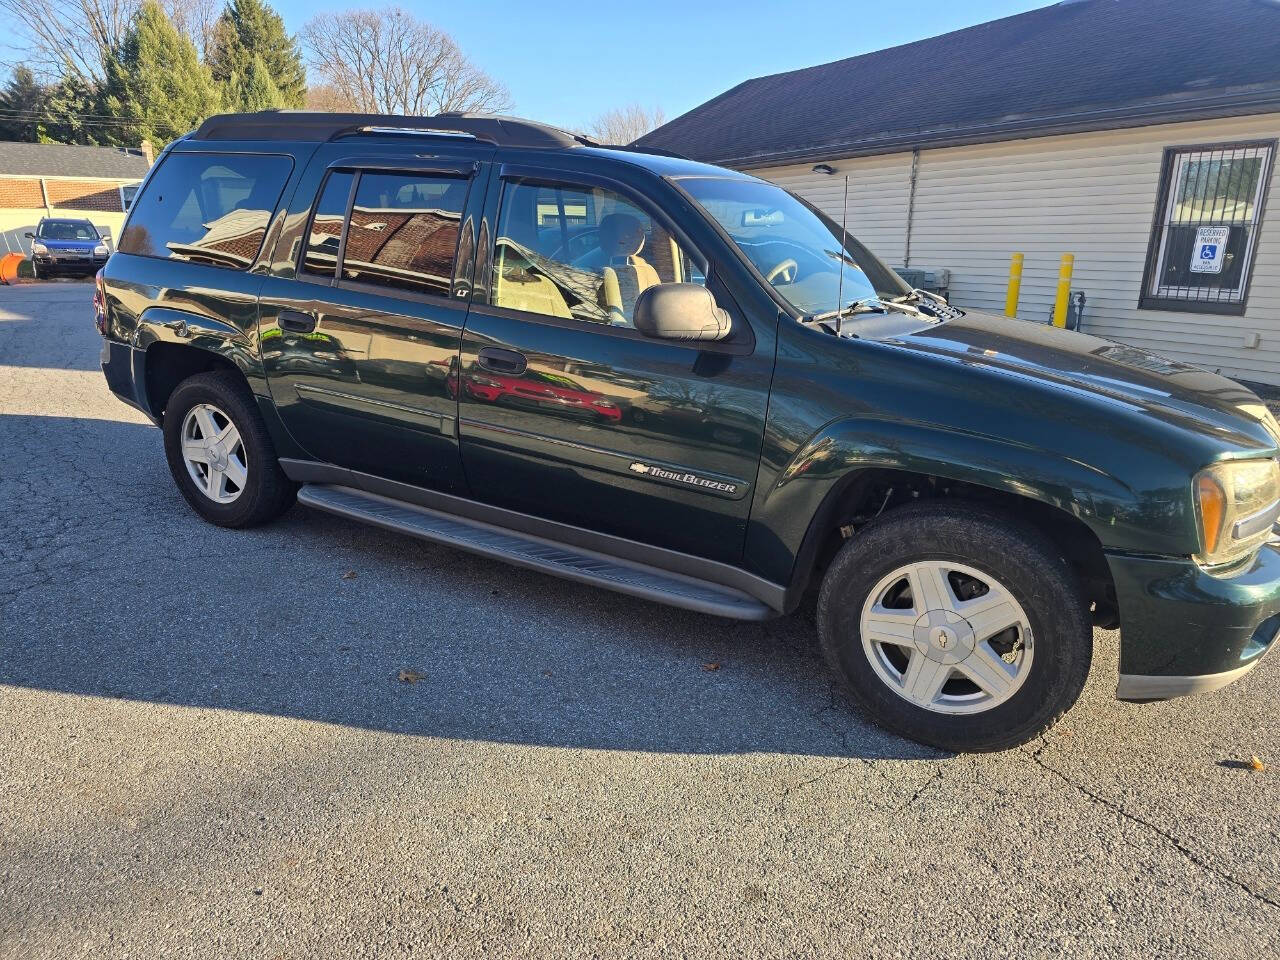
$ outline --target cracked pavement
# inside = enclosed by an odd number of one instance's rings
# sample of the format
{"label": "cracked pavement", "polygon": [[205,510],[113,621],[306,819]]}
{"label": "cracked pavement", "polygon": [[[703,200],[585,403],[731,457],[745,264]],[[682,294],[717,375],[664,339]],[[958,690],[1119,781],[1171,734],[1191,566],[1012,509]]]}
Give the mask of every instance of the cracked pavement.
{"label": "cracked pavement", "polygon": [[[831,686],[813,640],[812,610],[761,625],[721,621],[563,582],[297,508],[269,527],[234,533],[200,523],[170,481],[158,431],[105,390],[87,283],[0,287],[0,958],[474,956],[1266,957],[1280,955],[1280,658],[1272,657],[1239,684],[1209,697],[1136,707],[1113,701],[1117,634],[1098,631],[1093,673],[1080,705],[1040,742],[997,756],[950,756],[894,738],[852,712]],[[1255,753],[1270,764],[1259,774],[1237,763]],[[425,675],[414,684],[396,681],[402,668]]]}

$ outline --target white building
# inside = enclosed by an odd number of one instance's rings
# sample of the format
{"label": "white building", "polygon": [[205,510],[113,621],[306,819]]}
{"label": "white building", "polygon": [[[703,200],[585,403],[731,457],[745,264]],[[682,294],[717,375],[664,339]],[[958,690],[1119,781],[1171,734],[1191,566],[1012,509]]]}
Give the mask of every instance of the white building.
{"label": "white building", "polygon": [[1064,3],[907,45],[803,70],[747,81],[642,138],[642,144],[737,168],[777,182],[812,201],[839,223],[847,175],[849,231],[895,266],[949,271],[949,298],[959,306],[1003,312],[1011,255],[1026,257],[1018,316],[1047,322],[1052,311],[1061,254],[1075,254],[1073,289],[1085,293],[1082,329],[1256,383],[1280,387],[1280,208],[1276,156],[1280,125],[1280,1],[1267,0],[1069,0]]}

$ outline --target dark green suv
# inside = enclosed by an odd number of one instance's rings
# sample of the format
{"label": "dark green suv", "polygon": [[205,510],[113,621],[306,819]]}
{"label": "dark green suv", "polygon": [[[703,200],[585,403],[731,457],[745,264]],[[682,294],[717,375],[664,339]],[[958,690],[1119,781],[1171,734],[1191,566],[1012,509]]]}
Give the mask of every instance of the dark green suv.
{"label": "dark green suv", "polygon": [[1280,627],[1280,552],[1269,543],[1280,506],[1277,424],[1252,392],[1209,372],[1087,335],[960,310],[906,285],[871,253],[803,201],[760,179],[668,156],[597,145],[550,127],[502,118],[264,113],[213,118],[166,150],[143,185],[96,293],[104,372],[113,391],[162,426],[171,473],[191,506],[210,522],[235,528],[272,520],[296,500],[313,507],[539,570],[707,614],[753,620],[791,613],[815,590],[820,641],[832,668],[870,716],[904,735],[949,749],[1004,749],[1042,733],[1078,698],[1091,662],[1093,625],[1122,628],[1119,698],[1141,702],[1213,689],[1235,680],[1262,658]]}

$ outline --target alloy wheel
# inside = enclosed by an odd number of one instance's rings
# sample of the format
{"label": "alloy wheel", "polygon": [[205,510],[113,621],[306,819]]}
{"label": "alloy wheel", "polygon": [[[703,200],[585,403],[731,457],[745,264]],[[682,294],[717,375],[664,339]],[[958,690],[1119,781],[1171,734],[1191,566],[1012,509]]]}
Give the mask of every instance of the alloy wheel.
{"label": "alloy wheel", "polygon": [[247,483],[248,465],[245,450],[239,431],[226,413],[212,404],[202,403],[190,408],[184,419],[181,432],[181,454],[188,473],[198,489],[211,500],[220,504],[230,504],[240,497]]}
{"label": "alloy wheel", "polygon": [[862,647],[878,678],[901,697],[924,709],[943,714],[974,714],[990,710],[1008,700],[1022,686],[1031,668],[1035,644],[1027,614],[1011,592],[993,576],[969,566],[938,559],[902,565],[880,580],[865,601],[860,622]]}

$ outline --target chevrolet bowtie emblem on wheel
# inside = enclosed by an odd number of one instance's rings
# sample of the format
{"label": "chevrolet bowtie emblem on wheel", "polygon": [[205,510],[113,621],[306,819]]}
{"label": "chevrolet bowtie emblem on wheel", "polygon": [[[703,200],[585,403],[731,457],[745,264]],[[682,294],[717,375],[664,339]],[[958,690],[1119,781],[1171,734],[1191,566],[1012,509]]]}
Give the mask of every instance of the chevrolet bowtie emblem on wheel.
{"label": "chevrolet bowtie emblem on wheel", "polygon": [[739,493],[739,484],[706,477],[692,473],[639,462],[631,462],[629,469],[633,472],[657,480],[677,485],[693,487],[706,491],[736,498]]}

